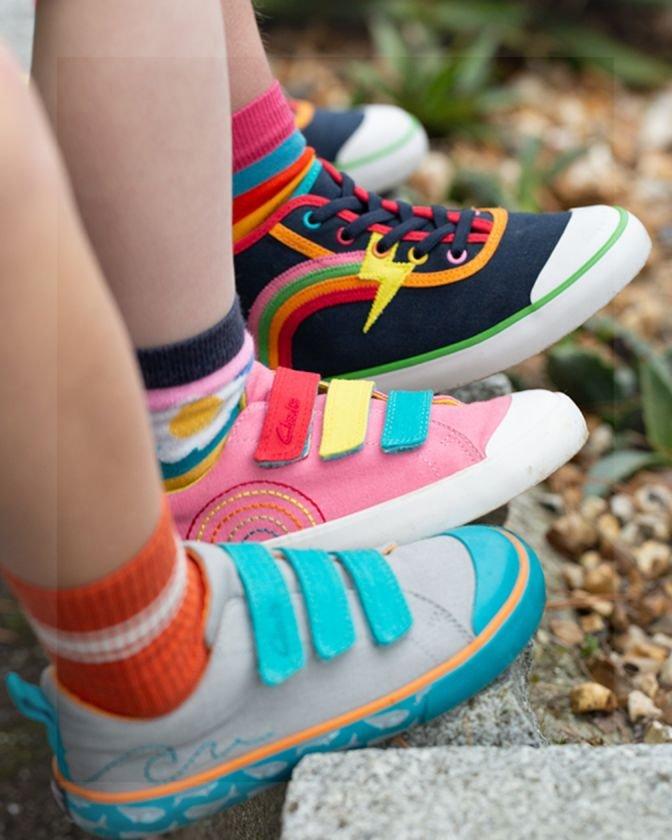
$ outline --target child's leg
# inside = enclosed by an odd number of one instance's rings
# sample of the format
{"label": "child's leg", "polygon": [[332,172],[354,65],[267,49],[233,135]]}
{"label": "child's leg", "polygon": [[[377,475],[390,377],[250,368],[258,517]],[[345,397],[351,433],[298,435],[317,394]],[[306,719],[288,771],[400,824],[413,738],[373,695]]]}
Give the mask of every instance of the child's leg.
{"label": "child's leg", "polygon": [[38,6],[35,46],[34,73],[62,148],[86,227],[136,347],[151,347],[190,338],[219,322],[232,307],[234,289],[230,242],[230,157],[228,83],[221,13],[216,0],[145,0],[141,4],[133,0],[50,0]]}
{"label": "child's leg", "polygon": [[222,13],[224,18],[229,71],[231,108],[235,112],[242,108],[266,90],[273,83],[274,78],[260,34],[251,0],[221,0]]}
{"label": "child's leg", "polygon": [[30,617],[38,635],[55,662],[60,682],[76,695],[108,710],[142,716],[171,709],[188,694],[205,666],[206,654],[202,633],[203,587],[198,569],[177,547],[171,519],[163,504],[140,382],[130,344],[81,228],[56,150],[49,138],[41,109],[9,57],[3,53],[0,57],[0,221],[3,233],[0,257],[0,330],[3,342],[0,387],[0,457],[4,466],[0,491],[0,535],[7,578]]}
{"label": "child's leg", "polygon": [[55,0],[39,7],[34,70],[60,141],[86,227],[138,352],[146,387],[161,394],[149,394],[158,452],[167,479],[174,485],[202,474],[221,448],[234,418],[252,359],[252,341],[245,338],[244,325],[235,300],[231,244],[230,129],[226,51],[219,0],[159,0],[107,2],[103,0]]}
{"label": "child's leg", "polygon": [[[0,94],[0,180],[0,225],[4,235],[0,258],[0,333],[4,339],[0,434],[4,453],[4,477],[0,485],[0,518],[4,544],[3,563],[27,579],[41,584],[73,586],[101,576],[139,548],[151,533],[160,511],[160,493],[136,367],[120,320],[81,229],[60,164],[35,97],[27,95],[8,55],[2,54]],[[104,487],[105,504],[95,504]]]}

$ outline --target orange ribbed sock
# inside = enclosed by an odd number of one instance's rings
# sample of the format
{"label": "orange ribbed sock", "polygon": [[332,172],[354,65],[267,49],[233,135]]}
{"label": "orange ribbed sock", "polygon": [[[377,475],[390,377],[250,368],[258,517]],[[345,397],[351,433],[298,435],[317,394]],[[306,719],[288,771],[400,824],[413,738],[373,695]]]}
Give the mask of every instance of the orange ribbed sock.
{"label": "orange ribbed sock", "polygon": [[24,608],[41,642],[54,662],[60,683],[79,698],[109,712],[132,717],[153,717],[169,712],[188,697],[206,666],[208,653],[204,639],[205,586],[198,566],[185,552],[175,533],[169,508],[164,499],[161,516],[154,533],[135,557],[107,576],[90,584],[66,589],[49,589],[28,584],[7,573],[5,577]]}

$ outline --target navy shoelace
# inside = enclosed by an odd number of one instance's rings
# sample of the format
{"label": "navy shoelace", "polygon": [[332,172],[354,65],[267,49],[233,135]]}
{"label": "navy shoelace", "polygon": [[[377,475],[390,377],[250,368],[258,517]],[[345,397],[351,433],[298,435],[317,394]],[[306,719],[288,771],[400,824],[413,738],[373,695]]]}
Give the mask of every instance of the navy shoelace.
{"label": "navy shoelace", "polygon": [[420,241],[412,243],[416,257],[422,258],[440,244],[447,235],[455,234],[449,250],[457,258],[466,251],[467,242],[476,210],[459,210],[459,220],[456,224],[449,220],[447,208],[439,205],[431,205],[432,219],[414,214],[412,205],[402,201],[395,201],[397,211],[393,212],[383,207],[383,198],[369,191],[365,201],[355,194],[356,182],[342,172],[341,195],[332,199],[324,206],[311,210],[310,216],[314,223],[321,224],[345,210],[357,213],[359,217],[343,228],[343,234],[353,240],[373,224],[385,224],[391,228],[378,242],[379,251],[387,251],[411,231],[428,231],[428,235]]}

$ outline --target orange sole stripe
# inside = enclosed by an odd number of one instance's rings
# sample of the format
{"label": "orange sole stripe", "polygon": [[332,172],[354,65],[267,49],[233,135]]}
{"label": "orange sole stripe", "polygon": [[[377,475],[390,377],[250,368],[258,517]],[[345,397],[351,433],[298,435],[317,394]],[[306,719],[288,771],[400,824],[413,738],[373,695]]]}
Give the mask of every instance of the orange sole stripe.
{"label": "orange sole stripe", "polygon": [[89,790],[63,778],[54,759],[52,763],[53,775],[59,786],[64,790],[93,802],[113,804],[143,801],[168,795],[212,781],[309,740],[316,738],[333,730],[348,725],[397,703],[420,691],[461,665],[489,641],[512,613],[521,599],[528,581],[530,572],[529,558],[522,544],[513,534],[497,529],[514,545],[520,562],[519,575],[515,586],[506,602],[481,634],[455,656],[402,687],[357,709],[264,746],[189,778],[140,791],[118,793]]}

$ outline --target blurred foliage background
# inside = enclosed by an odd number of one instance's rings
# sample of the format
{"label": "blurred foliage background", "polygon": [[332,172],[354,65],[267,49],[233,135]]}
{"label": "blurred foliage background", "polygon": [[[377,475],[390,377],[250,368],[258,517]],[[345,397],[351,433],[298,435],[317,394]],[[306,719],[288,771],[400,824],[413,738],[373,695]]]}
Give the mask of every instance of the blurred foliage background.
{"label": "blurred foliage background", "polygon": [[336,107],[378,100],[395,103],[414,114],[431,134],[433,150],[423,168],[400,193],[411,200],[482,206],[503,205],[510,209],[535,212],[599,202],[624,204],[642,218],[655,239],[654,253],[645,273],[622,294],[607,312],[551,350],[510,373],[518,386],[550,385],[568,391],[589,415],[591,425],[609,428],[609,445],[586,468],[585,490],[590,494],[604,493],[633,474],[648,468],[669,469],[672,465],[672,135],[672,0],[367,0],[344,4],[316,4],[307,0],[261,0],[257,4],[279,74],[293,94]]}

